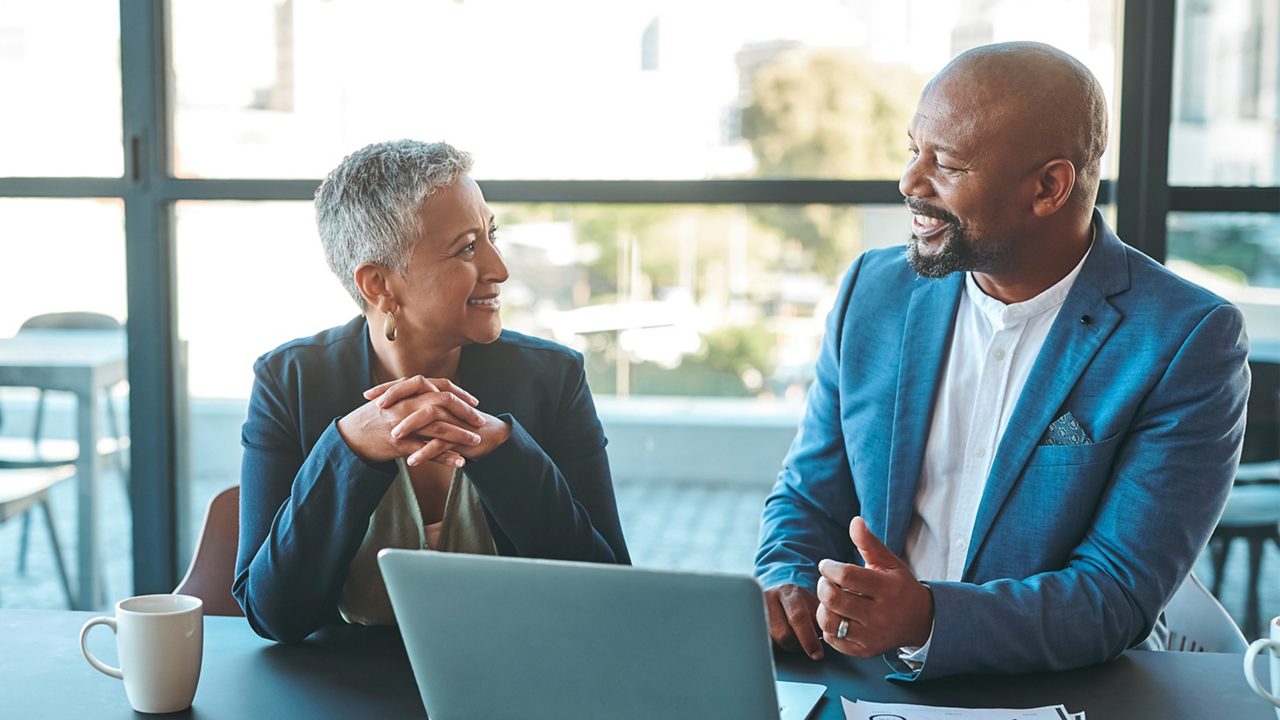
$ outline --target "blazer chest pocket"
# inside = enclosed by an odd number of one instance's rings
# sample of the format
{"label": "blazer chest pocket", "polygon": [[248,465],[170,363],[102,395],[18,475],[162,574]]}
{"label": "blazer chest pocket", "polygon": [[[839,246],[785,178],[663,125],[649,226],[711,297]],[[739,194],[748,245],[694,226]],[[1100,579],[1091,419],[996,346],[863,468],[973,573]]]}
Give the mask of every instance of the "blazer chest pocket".
{"label": "blazer chest pocket", "polygon": [[1118,433],[1096,443],[1073,445],[1041,445],[1036,447],[1028,460],[1027,467],[1068,466],[1082,466],[1111,461],[1121,435]]}

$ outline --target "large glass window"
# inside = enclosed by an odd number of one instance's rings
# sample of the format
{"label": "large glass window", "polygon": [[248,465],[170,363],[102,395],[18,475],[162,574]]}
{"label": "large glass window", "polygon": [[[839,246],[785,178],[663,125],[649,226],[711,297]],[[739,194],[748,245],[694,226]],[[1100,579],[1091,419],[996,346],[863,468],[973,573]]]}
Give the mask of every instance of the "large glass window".
{"label": "large glass window", "polygon": [[1270,0],[1178,0],[1169,165],[1169,182],[1181,185],[1280,185],[1280,74],[1280,5]]}
{"label": "large glass window", "polygon": [[[2,247],[5,276],[0,286],[0,477],[0,589],[0,605],[7,607],[90,607],[132,595],[132,522],[128,501],[128,392],[123,324],[126,310],[123,208],[119,199],[0,199],[0,223],[5,235]],[[94,566],[104,582],[101,594],[82,591],[81,570]],[[22,514],[10,517],[12,509],[43,498]],[[97,519],[96,534],[81,522],[87,516]]]}
{"label": "large glass window", "polygon": [[[176,173],[202,177],[321,177],[346,154],[370,142],[395,138],[442,139],[475,152],[479,179],[896,178],[906,158],[904,131],[924,82],[956,53],[980,44],[1009,39],[1043,39],[1075,54],[1093,69],[1116,108],[1115,0],[1074,0],[1049,4],[1002,1],[835,2],[831,0],[671,3],[646,0],[621,4],[570,0],[385,1],[373,4],[348,0],[242,0],[212,4],[182,0],[172,4]],[[227,37],[235,37],[235,53],[226,52]]]}
{"label": "large glass window", "polygon": [[0,95],[5,109],[0,114],[0,176],[117,176],[122,175],[120,45],[118,4],[99,0],[71,0],[51,3],[37,0],[0,0]]}

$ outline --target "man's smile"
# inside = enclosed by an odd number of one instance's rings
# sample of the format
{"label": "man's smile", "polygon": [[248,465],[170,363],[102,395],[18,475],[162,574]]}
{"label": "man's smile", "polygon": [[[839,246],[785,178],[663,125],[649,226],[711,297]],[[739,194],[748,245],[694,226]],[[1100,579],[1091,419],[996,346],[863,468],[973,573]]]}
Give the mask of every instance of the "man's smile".
{"label": "man's smile", "polygon": [[912,218],[912,231],[915,236],[922,240],[929,240],[944,233],[950,226],[950,223],[940,218],[913,213]]}
{"label": "man's smile", "polygon": [[929,242],[942,237],[953,226],[958,225],[958,220],[950,213],[942,209],[933,207],[925,201],[919,198],[909,196],[903,199],[912,214],[912,233],[918,240]]}

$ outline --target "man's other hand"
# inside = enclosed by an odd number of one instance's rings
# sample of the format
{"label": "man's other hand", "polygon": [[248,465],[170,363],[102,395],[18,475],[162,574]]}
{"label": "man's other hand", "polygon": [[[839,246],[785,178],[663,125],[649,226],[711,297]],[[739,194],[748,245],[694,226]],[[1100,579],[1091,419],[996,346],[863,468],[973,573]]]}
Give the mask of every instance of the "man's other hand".
{"label": "man's other hand", "polygon": [[774,643],[783,649],[792,652],[802,651],[813,660],[822,659],[823,651],[816,620],[816,614],[819,604],[818,598],[810,591],[794,584],[785,584],[764,591],[770,635]]}

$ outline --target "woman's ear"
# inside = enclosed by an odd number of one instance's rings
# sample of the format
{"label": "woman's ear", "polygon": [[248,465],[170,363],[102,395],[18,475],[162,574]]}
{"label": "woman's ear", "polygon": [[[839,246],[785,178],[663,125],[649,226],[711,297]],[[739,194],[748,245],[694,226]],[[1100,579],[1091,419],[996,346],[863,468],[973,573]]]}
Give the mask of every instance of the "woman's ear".
{"label": "woman's ear", "polygon": [[354,272],[354,278],[356,286],[365,301],[367,307],[376,308],[382,312],[395,311],[398,307],[392,286],[392,271],[381,265],[370,262],[366,262],[359,265]]}

